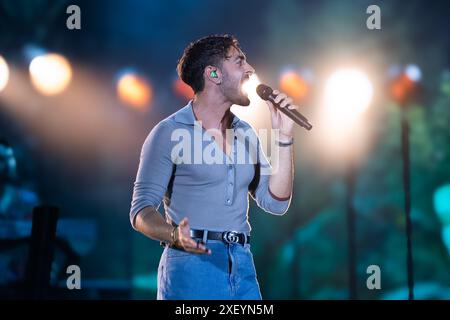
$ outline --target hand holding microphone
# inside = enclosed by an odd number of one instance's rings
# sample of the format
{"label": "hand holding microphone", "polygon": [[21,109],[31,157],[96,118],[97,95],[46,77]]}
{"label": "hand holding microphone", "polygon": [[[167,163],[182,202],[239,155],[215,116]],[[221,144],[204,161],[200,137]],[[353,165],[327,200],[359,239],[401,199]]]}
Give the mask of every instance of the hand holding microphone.
{"label": "hand holding microphone", "polygon": [[256,89],[257,93],[262,99],[266,101],[270,101],[275,107],[275,108],[279,110],[296,123],[308,130],[312,130],[312,126],[305,117],[298,112],[295,107],[290,108],[291,106],[292,99],[286,97],[286,99],[281,99],[277,97],[280,95],[275,93],[268,85],[261,84]]}

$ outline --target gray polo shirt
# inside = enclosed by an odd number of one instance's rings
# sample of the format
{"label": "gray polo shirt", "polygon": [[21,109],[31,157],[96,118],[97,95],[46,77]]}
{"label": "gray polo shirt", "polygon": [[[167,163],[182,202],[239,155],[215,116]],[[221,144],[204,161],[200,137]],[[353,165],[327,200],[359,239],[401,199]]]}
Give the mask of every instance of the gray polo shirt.
{"label": "gray polo shirt", "polygon": [[279,215],[286,213],[291,199],[279,199],[269,191],[270,166],[260,146],[259,139],[250,125],[234,115],[231,127],[232,150],[227,156],[195,118],[191,100],[185,107],[160,122],[153,128],[143,144],[137,176],[134,185],[130,214],[132,225],[136,215],[139,211],[148,206],[158,208],[163,200],[166,218],[178,224],[184,217],[188,217],[191,229],[197,229],[215,231],[234,231],[250,233],[251,228],[248,220],[249,194],[256,200],[259,207],[272,214]]}

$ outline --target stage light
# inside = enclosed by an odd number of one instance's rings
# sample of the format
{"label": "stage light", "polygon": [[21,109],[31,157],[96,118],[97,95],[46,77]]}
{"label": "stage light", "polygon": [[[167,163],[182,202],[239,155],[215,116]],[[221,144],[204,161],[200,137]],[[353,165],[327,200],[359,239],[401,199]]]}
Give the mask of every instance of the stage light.
{"label": "stage light", "polygon": [[401,125],[401,129],[400,133],[403,177],[403,189],[406,227],[405,230],[406,238],[407,266],[408,300],[414,300],[414,290],[412,246],[411,194],[410,173],[410,148],[409,135],[410,129],[409,120],[406,113],[407,108],[416,96],[419,87],[418,82],[421,78],[421,70],[415,65],[408,65],[391,81],[390,94],[401,108],[401,115],[400,119]]}
{"label": "stage light", "polygon": [[120,76],[117,82],[117,93],[119,98],[123,103],[132,107],[138,110],[142,111],[146,110],[151,101],[153,93],[150,85],[146,78],[140,75],[133,71],[127,71]]}
{"label": "stage light", "polygon": [[309,92],[309,87],[306,81],[297,73],[293,71],[287,71],[282,74],[280,78],[279,83],[280,91],[284,92],[289,96],[293,98],[295,102],[299,102],[306,98]]}
{"label": "stage light", "polygon": [[365,145],[365,134],[367,129],[364,125],[362,114],[369,107],[373,93],[373,87],[367,75],[356,69],[341,69],[332,74],[326,82],[324,101],[324,121],[322,129],[325,139],[324,149],[332,154],[331,158],[334,165],[344,160],[346,191],[345,196],[346,218],[347,222],[348,272],[349,299],[358,299],[357,282],[356,239],[357,213],[354,203],[354,194],[357,177],[355,168],[362,157]]}
{"label": "stage light", "polygon": [[9,78],[9,68],[4,58],[0,55],[0,92],[5,88],[8,82]]}
{"label": "stage light", "polygon": [[446,184],[438,188],[434,193],[433,198],[433,202],[434,208],[440,220],[443,225],[450,225],[450,184]]}
{"label": "stage light", "polygon": [[390,75],[390,94],[397,104],[404,107],[413,100],[416,96],[419,86],[418,82],[422,79],[422,73],[420,69],[417,65],[411,64],[409,65],[395,68],[399,71],[395,74],[388,70],[388,75]]}
{"label": "stage light", "polygon": [[35,57],[31,62],[29,68],[32,83],[39,92],[45,95],[56,95],[64,91],[70,83],[72,76],[72,69],[70,64],[66,58],[58,54],[51,53]]}
{"label": "stage light", "polygon": [[329,163],[330,166],[337,168],[348,161],[362,161],[366,152],[368,135],[371,124],[364,115],[371,103],[374,91],[373,85],[366,74],[362,71],[355,68],[343,68],[335,71],[326,79],[318,115],[320,119],[318,121],[321,125],[316,128],[317,136],[317,144],[321,146],[320,150],[325,154],[327,158],[333,159],[333,163]]}
{"label": "stage light", "polygon": [[257,75],[256,74],[252,74],[249,79],[243,83],[242,88],[242,92],[243,92],[247,95],[251,101],[253,97],[259,97],[256,92],[256,90],[257,86],[261,83]]}
{"label": "stage light", "polygon": [[250,106],[241,106],[233,105],[230,110],[237,115],[237,116],[245,121],[249,122],[255,129],[266,128],[270,125],[270,112],[265,102],[260,98],[256,92],[256,88],[261,82],[256,74],[253,74],[247,81],[243,83],[241,89],[243,93],[247,95],[250,100]]}
{"label": "stage light", "polygon": [[373,87],[367,76],[363,72],[353,69],[342,69],[331,75],[326,84],[325,93],[325,106],[330,119],[345,126],[352,123],[356,118],[368,108],[373,94]]}
{"label": "stage light", "polygon": [[187,100],[191,100],[194,96],[194,92],[191,87],[182,80],[179,78],[177,78],[174,83],[173,88],[174,88],[174,92],[179,96]]}
{"label": "stage light", "polygon": [[411,64],[407,66],[406,65],[405,72],[406,75],[411,81],[416,82],[417,82],[421,80],[422,74],[420,69],[417,65]]}
{"label": "stage light", "polygon": [[393,82],[390,89],[390,92],[395,101],[401,105],[405,104],[405,103],[408,99],[413,91],[414,86],[414,82],[404,73],[401,73]]}
{"label": "stage light", "polygon": [[442,229],[441,233],[442,239],[446,247],[449,254],[450,254],[450,200],[449,202],[450,196],[450,184],[447,184],[440,187],[434,192],[433,199],[434,208],[440,221],[442,225]]}

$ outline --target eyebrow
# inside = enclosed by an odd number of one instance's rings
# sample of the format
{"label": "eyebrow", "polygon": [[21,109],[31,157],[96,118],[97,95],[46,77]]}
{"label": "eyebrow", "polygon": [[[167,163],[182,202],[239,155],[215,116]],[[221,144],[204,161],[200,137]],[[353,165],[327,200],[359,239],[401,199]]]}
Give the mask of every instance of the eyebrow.
{"label": "eyebrow", "polygon": [[235,59],[235,61],[242,60],[246,60],[246,56],[243,54],[239,54]]}

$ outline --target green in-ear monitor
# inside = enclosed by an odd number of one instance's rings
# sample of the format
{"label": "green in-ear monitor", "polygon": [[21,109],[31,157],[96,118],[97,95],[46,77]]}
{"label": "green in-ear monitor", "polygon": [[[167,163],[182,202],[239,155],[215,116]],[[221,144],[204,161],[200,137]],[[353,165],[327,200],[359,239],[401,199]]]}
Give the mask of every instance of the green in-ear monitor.
{"label": "green in-ear monitor", "polygon": [[212,76],[210,77],[217,78],[218,77],[216,71],[211,71],[210,75]]}

